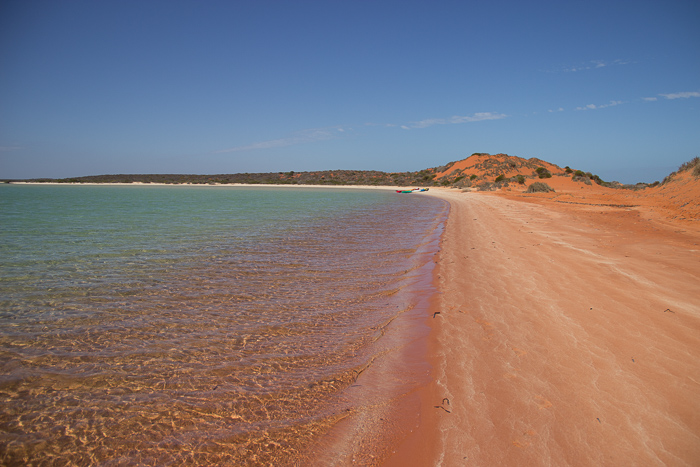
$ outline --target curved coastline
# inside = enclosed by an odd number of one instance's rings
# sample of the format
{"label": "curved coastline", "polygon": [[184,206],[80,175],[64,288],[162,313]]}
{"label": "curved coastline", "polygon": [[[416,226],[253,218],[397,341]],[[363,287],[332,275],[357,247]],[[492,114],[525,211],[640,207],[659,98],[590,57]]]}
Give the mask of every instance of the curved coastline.
{"label": "curved coastline", "polygon": [[142,182],[120,183],[107,182],[103,183],[79,182],[41,182],[13,181],[6,184],[11,185],[44,185],[67,186],[139,186],[196,187],[207,188],[230,187],[291,188],[289,189],[300,188],[339,189],[363,189],[396,190],[402,188],[398,186],[378,185],[325,185],[303,184],[250,184],[240,183],[218,184],[206,184],[184,183],[175,184],[169,183],[146,183]]}

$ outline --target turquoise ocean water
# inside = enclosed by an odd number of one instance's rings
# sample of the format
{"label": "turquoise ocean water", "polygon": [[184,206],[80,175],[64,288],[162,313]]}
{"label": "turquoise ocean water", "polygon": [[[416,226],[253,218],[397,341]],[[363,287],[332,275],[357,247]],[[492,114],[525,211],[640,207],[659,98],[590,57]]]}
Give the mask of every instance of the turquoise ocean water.
{"label": "turquoise ocean water", "polygon": [[416,275],[437,250],[437,238],[447,213],[446,202],[419,194],[402,195],[382,190],[228,187],[0,185],[0,460],[3,464],[152,465],[239,465],[290,461],[338,420],[342,394],[379,351],[383,325],[415,305]]}

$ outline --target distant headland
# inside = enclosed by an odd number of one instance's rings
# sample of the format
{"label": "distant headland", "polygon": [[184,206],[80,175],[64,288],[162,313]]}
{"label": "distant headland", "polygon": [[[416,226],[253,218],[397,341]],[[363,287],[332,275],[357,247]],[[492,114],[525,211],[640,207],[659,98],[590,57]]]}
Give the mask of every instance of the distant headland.
{"label": "distant headland", "polygon": [[[112,174],[62,178],[58,179],[44,178],[13,180],[0,180],[5,183],[31,183],[112,184],[117,183],[215,185],[243,184],[256,185],[308,185],[331,186],[428,186],[467,189],[474,191],[493,191],[510,187],[526,188],[536,182],[540,182],[536,187],[544,186],[551,177],[570,179],[581,184],[596,184],[602,187],[624,189],[639,189],[658,186],[660,182],[649,183],[625,184],[604,181],[598,176],[582,170],[559,166],[537,158],[526,159],[505,154],[474,153],[467,158],[440,166],[413,172],[386,172],[371,170],[329,170],[321,171],[217,174]],[[679,171],[694,167],[694,174],[700,178],[700,157],[682,165]]]}
{"label": "distant headland", "polygon": [[575,173],[599,183],[604,183],[600,178],[591,174],[560,167],[536,158],[526,159],[520,157],[501,154],[474,153],[470,157],[441,166],[413,172],[386,172],[371,170],[326,170],[322,171],[218,174],[113,174],[73,177],[56,179],[52,178],[42,178],[15,180],[6,179],[1,181],[7,183],[18,182],[49,183],[142,183],[175,184],[264,184],[287,185],[342,185],[409,186],[415,185],[463,188],[474,187],[487,188],[500,187],[507,183],[542,178],[541,174],[560,174]]}

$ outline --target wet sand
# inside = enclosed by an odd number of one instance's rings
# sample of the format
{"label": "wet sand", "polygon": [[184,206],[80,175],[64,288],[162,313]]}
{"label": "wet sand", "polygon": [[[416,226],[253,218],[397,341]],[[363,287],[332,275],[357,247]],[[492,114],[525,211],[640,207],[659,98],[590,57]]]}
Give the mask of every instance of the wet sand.
{"label": "wet sand", "polygon": [[396,452],[383,465],[698,465],[700,454],[700,233],[697,223],[656,222],[639,209],[582,203],[556,203],[547,197],[513,194],[463,193],[453,190],[430,190],[450,202],[451,209],[443,237],[436,273],[438,294],[429,342],[429,359],[433,366],[434,381],[421,392],[422,406],[418,428],[394,448]]}

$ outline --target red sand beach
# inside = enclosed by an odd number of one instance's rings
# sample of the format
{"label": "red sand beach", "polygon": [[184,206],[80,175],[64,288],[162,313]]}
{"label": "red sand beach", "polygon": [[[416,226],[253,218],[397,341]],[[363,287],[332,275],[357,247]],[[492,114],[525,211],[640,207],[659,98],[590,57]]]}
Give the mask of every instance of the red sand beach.
{"label": "red sand beach", "polygon": [[697,465],[700,457],[700,230],[698,211],[700,181],[682,173],[675,182],[641,191],[619,190],[574,183],[566,176],[546,180],[557,192],[528,195],[521,190],[475,193],[436,189],[429,192],[449,201],[451,208],[435,274],[439,293],[428,348],[435,381],[423,390],[419,426],[395,448],[385,465]]}

